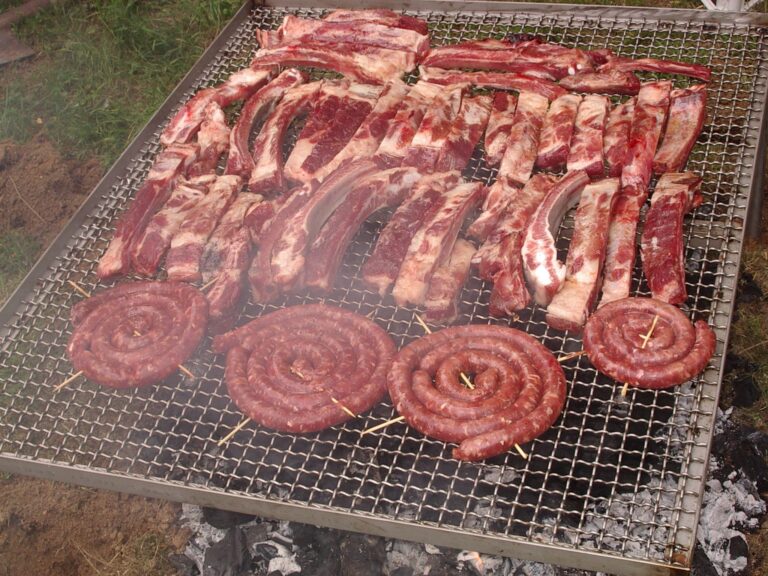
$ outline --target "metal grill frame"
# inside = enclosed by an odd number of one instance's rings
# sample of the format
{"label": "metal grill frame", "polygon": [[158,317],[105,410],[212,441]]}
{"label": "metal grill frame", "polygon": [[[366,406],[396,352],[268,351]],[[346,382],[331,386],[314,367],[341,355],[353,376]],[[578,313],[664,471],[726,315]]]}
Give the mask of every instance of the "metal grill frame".
{"label": "metal grill frame", "polygon": [[[757,34],[756,86],[750,93],[740,145],[721,154],[733,156],[733,183],[721,172],[705,179],[705,194],[718,198],[722,188],[735,190],[735,197],[716,204],[724,213],[688,220],[686,230],[687,249],[712,276],[712,285],[695,286],[690,314],[706,316],[717,333],[718,345],[709,369],[690,386],[664,393],[631,392],[625,401],[614,401],[615,383],[599,377],[584,359],[569,363],[566,374],[572,384],[562,422],[531,446],[533,464],[523,463],[513,454],[485,465],[450,464],[449,448],[396,426],[386,430],[360,450],[390,456],[389,464],[357,462],[355,446],[342,473],[327,473],[336,485],[322,486],[325,471],[304,470],[301,457],[327,458],[329,470],[337,463],[332,451],[350,446],[352,433],[391,417],[390,405],[379,406],[368,416],[312,439],[297,439],[248,427],[230,443],[240,453],[238,466],[248,459],[251,439],[269,443],[264,453],[283,457],[275,474],[297,472],[287,498],[257,474],[244,489],[216,465],[205,468],[206,460],[227,461],[220,453],[195,450],[209,440],[196,435],[198,426],[221,437],[240,418],[234,406],[221,404],[221,391],[188,390],[177,380],[154,389],[112,396],[91,384],[80,384],[77,394],[65,394],[51,401],[52,416],[43,412],[21,417],[13,403],[14,376],[28,368],[13,365],[8,354],[42,318],[55,341],[37,357],[25,387],[43,385],[42,396],[66,376],[67,364],[62,351],[69,330],[66,316],[47,317],[45,301],[64,311],[77,300],[63,282],[72,278],[93,289],[94,242],[103,250],[110,235],[101,235],[147,170],[158,148],[157,134],[176,107],[200,86],[221,79],[215,72],[243,54],[226,46],[257,7],[311,14],[332,5],[321,2],[300,1],[245,4],[95,188],[91,195],[0,311],[0,375],[12,373],[0,386],[0,470],[55,480],[397,538],[619,574],[668,574],[689,571],[733,307],[745,222],[759,213],[760,183],[765,145],[765,112],[768,101],[768,48],[765,41],[766,15],[715,14],[702,11],[616,8],[565,5],[435,1],[387,3],[389,7],[452,19],[448,28],[434,32],[438,43],[460,20],[465,29],[482,26],[490,18],[552,19],[583,31],[591,22],[612,22],[609,33],[634,27],[641,31],[662,25],[756,30]],[[623,465],[639,453],[635,482],[625,483],[617,471],[607,503],[618,501],[621,491],[638,491],[650,473],[665,474],[679,462],[675,487],[658,487],[650,527],[668,531],[662,556],[652,554],[654,543],[634,537],[628,521],[619,551],[604,549],[605,530],[596,530],[594,548],[558,540],[568,531],[566,499],[584,477],[556,470],[569,462],[557,451],[558,441],[576,429],[581,456],[570,457],[570,466],[589,465],[589,448],[580,442],[594,414],[577,407],[599,401],[607,404],[606,422],[626,409],[624,432],[603,430],[597,452],[611,449],[602,443],[614,433],[623,439],[616,456]],[[365,313],[370,312],[403,343],[420,334],[411,312],[381,302],[354,283],[333,301]],[[156,417],[193,427],[186,435],[173,429],[156,445],[133,446],[130,428],[111,416],[125,405],[144,405],[137,419]],[[578,349],[580,339],[541,327],[542,312],[535,308],[522,313],[523,329],[530,331],[557,353]],[[483,478],[487,471],[523,476],[505,521],[494,515],[493,506],[505,504],[504,485]],[[465,319],[496,322],[478,305],[489,293],[478,281],[471,281],[464,294]],[[221,363],[205,352],[190,363],[203,382],[214,382]],[[647,461],[647,449],[657,433],[676,436],[666,441],[660,470]],[[670,426],[638,435],[633,425],[647,411]],[[549,479],[565,479],[561,504],[553,506],[544,493]],[[358,494],[345,508],[336,501],[348,495],[339,485],[362,473]],[[146,462],[141,451],[178,450],[178,458],[171,463]],[[617,521],[607,512],[587,512],[586,504],[577,523],[580,537],[588,533],[585,515],[592,514],[605,524]],[[386,468],[377,496],[362,493],[374,468]],[[531,531],[514,535],[516,512],[524,516],[532,505]],[[413,512],[403,492],[423,488],[439,505],[422,496]],[[92,270],[75,279],[65,266],[74,259]],[[333,7],[381,7],[372,1],[333,1]],[[523,500],[525,478],[543,487],[539,494]],[[715,118],[707,121],[729,141],[733,125],[717,126]],[[129,469],[116,469],[123,453],[134,453]],[[177,405],[177,395],[189,392],[198,404]],[[353,272],[364,256],[360,252],[344,263]],[[588,490],[601,481],[595,465],[589,475]],[[302,473],[318,476],[315,488],[299,480]],[[303,295],[290,297],[279,305],[316,300]],[[630,511],[648,507],[633,495],[628,505]],[[476,161],[470,170],[479,178],[490,177]],[[81,437],[99,445],[72,446],[72,438]],[[468,509],[471,504],[489,504],[486,515]],[[635,293],[648,293],[636,270]],[[71,414],[99,413],[84,424]],[[251,306],[248,317],[276,308]],[[218,421],[205,422],[205,408],[218,414]],[[707,164],[693,160],[692,170],[703,172]],[[361,245],[369,245],[375,231],[367,230]],[[644,556],[631,552],[635,545],[648,547]],[[391,504],[391,513],[381,513],[381,502]],[[641,443],[639,450],[625,445],[628,439]],[[453,498],[466,509],[458,511],[449,504]],[[409,451],[415,447],[417,453],[408,469]],[[191,471],[209,473],[209,478],[196,477]],[[568,222],[560,236],[569,237]],[[366,469],[350,472],[352,464]]]}

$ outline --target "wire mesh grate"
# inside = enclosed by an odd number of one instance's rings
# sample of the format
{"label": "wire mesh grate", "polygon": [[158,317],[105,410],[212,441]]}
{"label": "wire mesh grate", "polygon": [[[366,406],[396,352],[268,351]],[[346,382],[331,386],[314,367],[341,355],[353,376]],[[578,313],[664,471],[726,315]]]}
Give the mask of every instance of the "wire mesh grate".
{"label": "wire mesh grate", "polygon": [[[584,16],[554,9],[548,13],[413,12],[429,21],[433,45],[524,32],[567,45],[593,49],[607,47],[624,56],[690,60],[713,67],[706,124],[687,167],[704,176],[704,204],[685,222],[689,315],[708,319],[718,335],[717,352],[706,372],[689,384],[663,391],[632,390],[622,398],[619,384],[597,373],[583,356],[564,364],[569,391],[564,414],[551,430],[527,446],[528,461],[511,452],[482,463],[461,463],[450,458],[450,446],[426,438],[399,422],[365,437],[359,432],[394,416],[387,402],[346,424],[314,435],[293,436],[248,425],[221,448],[216,443],[242,419],[222,384],[223,358],[211,354],[209,341],[184,365],[196,375],[194,380],[177,375],[154,387],[116,392],[82,380],[55,394],[52,389],[72,373],[65,350],[70,331],[69,308],[81,298],[66,282],[73,281],[90,291],[100,289],[94,269],[112,234],[115,219],[145,177],[158,151],[160,126],[63,249],[41,273],[41,280],[9,321],[0,351],[0,455],[75,466],[129,478],[146,479],[283,503],[301,504],[307,509],[409,523],[413,527],[441,527],[457,533],[502,538],[516,546],[534,543],[680,567],[690,562],[708,445],[711,440],[721,365],[740,255],[742,230],[757,151],[757,129],[768,79],[763,30],[748,25]],[[413,313],[366,289],[358,274],[385,218],[379,216],[365,223],[347,253],[334,289],[325,299],[299,292],[271,305],[249,305],[238,323],[286,306],[322,300],[370,316],[403,345],[424,334]],[[491,317],[488,308],[490,286],[472,277],[462,292],[458,323],[500,323],[527,331],[558,355],[581,349],[579,336],[550,329],[538,307],[527,308],[513,321]],[[214,84],[248,63],[257,46],[253,32],[258,28],[276,28],[287,13],[318,18],[320,9],[255,8],[185,96],[201,87]],[[496,175],[482,163],[480,150],[464,175],[489,184]],[[573,222],[567,218],[557,244],[565,250]],[[633,283],[634,294],[649,295],[637,267]],[[688,81],[675,78],[677,88]]]}

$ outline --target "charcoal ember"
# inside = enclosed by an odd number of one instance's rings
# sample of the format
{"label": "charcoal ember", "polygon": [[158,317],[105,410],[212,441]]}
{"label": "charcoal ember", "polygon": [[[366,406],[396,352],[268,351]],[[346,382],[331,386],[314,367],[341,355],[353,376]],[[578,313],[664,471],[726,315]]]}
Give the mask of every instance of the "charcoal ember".
{"label": "charcoal ember", "polygon": [[736,560],[742,558],[749,558],[749,548],[745,538],[741,535],[735,535],[728,540],[727,549],[730,560]]}
{"label": "charcoal ember", "polygon": [[205,552],[202,572],[206,576],[238,576],[245,567],[249,566],[251,558],[246,545],[246,540],[242,530],[238,528],[231,528],[226,531],[224,538],[210,546]]}
{"label": "charcoal ember", "polygon": [[760,287],[748,271],[743,271],[739,279],[737,290],[736,303],[739,304],[756,302],[762,299],[764,295]]}
{"label": "charcoal ember", "polygon": [[405,566],[401,566],[390,572],[388,576],[414,576],[414,571],[411,567]]}
{"label": "charcoal ember", "polygon": [[713,454],[721,464],[714,474],[715,477],[724,480],[734,471],[742,470],[744,475],[755,483],[758,491],[765,492],[768,488],[768,435],[757,430],[728,421],[723,427],[723,431],[715,437],[713,444]]}
{"label": "charcoal ember", "polygon": [[755,379],[754,374],[747,373],[737,376],[732,382],[733,392],[732,405],[739,407],[748,407],[753,405],[761,398],[762,392]]}
{"label": "charcoal ember", "polygon": [[217,528],[224,529],[247,523],[255,519],[255,516],[247,514],[217,509],[215,508],[203,507],[202,510],[204,521]]}
{"label": "charcoal ember", "polygon": [[384,575],[383,568],[386,556],[385,547],[385,539],[367,535],[349,533],[345,533],[340,542],[340,560],[341,568],[339,576],[375,576]]}
{"label": "charcoal ember", "polygon": [[200,573],[194,561],[183,554],[171,554],[168,559],[175,570],[176,576],[199,576]]}
{"label": "charcoal ember", "polygon": [[703,549],[701,545],[697,543],[695,547],[692,561],[691,574],[695,576],[720,576],[716,568]]}
{"label": "charcoal ember", "polygon": [[728,353],[726,357],[724,368],[724,374],[728,375],[734,372],[741,372],[752,373],[756,371],[758,367],[756,364],[742,357],[732,353]]}
{"label": "charcoal ember", "polygon": [[341,535],[336,530],[301,524],[292,524],[294,543],[298,549],[297,554],[297,561],[304,573],[316,576],[336,576],[341,572],[339,543]]}

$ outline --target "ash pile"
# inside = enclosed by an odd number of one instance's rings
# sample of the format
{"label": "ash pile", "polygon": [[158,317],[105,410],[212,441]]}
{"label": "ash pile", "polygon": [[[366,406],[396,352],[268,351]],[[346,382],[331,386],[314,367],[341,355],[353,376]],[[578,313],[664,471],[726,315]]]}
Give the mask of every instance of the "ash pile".
{"label": "ash pile", "polygon": [[[242,514],[184,505],[182,521],[193,532],[185,552],[172,558],[180,576],[444,576],[456,574],[479,576],[587,576],[587,572],[434,546],[357,534],[303,524],[268,520]],[[749,552],[744,533],[757,530],[766,512],[766,503],[759,495],[768,491],[768,435],[733,423],[729,411],[719,413],[707,485],[704,497],[692,570],[695,576],[746,576],[749,572]],[[634,496],[634,514],[642,512],[638,495],[627,494],[627,515]],[[611,506],[622,506],[621,498],[612,501]],[[655,478],[653,482],[663,482],[664,478]]]}

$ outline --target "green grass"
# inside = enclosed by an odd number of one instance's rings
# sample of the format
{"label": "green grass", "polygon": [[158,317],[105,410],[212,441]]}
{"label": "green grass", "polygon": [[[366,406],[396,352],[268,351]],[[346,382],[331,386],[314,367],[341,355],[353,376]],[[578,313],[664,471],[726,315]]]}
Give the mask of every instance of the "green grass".
{"label": "green grass", "polygon": [[4,302],[34,263],[40,248],[37,242],[19,232],[13,232],[0,237],[0,305]]}
{"label": "green grass", "polygon": [[8,137],[22,143],[43,126],[48,136],[66,153],[82,158],[97,157],[107,166],[119,154],[240,5],[238,0],[207,1],[177,0],[163,3],[115,0],[92,1],[86,2],[63,1],[20,23],[15,29],[19,38],[37,49],[41,54],[36,62],[17,64],[3,75],[7,80],[0,84],[0,140]]}

